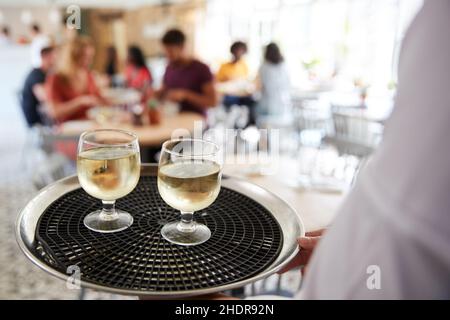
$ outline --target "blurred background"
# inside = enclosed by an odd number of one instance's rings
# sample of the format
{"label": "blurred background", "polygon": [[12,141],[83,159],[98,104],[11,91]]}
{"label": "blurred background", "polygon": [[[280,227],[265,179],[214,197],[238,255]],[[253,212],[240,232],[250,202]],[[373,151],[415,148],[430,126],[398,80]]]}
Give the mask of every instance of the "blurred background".
{"label": "blurred background", "polygon": [[[48,0],[0,0],[0,135],[0,245],[0,297],[17,299],[78,298],[93,299],[122,297],[89,291],[68,290],[63,282],[51,278],[30,264],[19,251],[14,239],[14,222],[21,207],[39,190],[52,182],[75,172],[74,147],[80,133],[86,129],[102,127],[118,127],[136,132],[140,136],[143,161],[155,162],[161,142],[169,138],[174,129],[181,128],[193,132],[196,120],[215,132],[208,137],[225,147],[227,159],[235,156],[235,144],[245,146],[250,154],[261,152],[271,155],[276,144],[275,170],[267,170],[267,163],[228,161],[224,172],[244,177],[279,194],[300,212],[309,231],[324,226],[331,221],[334,212],[358,171],[382,139],[384,125],[392,109],[396,89],[398,56],[406,29],[422,4],[422,0],[117,0],[82,1]],[[199,95],[210,81],[216,98],[205,108],[186,108],[184,99],[170,98],[170,79],[165,78],[166,66],[172,62],[167,48],[177,43],[160,41],[167,30],[176,28],[184,33],[183,56],[205,64],[212,77],[200,84]],[[89,92],[79,104],[85,106],[82,116],[60,113],[60,106],[78,96],[75,84],[70,91],[57,76],[72,62],[68,56],[76,55],[76,47],[86,49],[77,63],[84,59],[89,72],[86,87]],[[291,296],[301,285],[297,270],[282,277],[275,276],[235,293],[248,296],[268,292]],[[278,138],[263,135],[258,129],[279,129]],[[227,129],[239,130],[237,136],[230,141],[225,134]],[[71,29],[67,23],[69,19],[76,27]],[[93,93],[100,99],[88,100]],[[72,19],[79,12],[79,21]]]}

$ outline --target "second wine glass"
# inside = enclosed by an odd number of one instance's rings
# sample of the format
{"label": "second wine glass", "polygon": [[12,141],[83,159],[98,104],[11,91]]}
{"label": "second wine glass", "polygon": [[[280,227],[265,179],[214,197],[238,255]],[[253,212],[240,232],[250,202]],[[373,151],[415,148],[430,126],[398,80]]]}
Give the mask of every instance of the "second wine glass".
{"label": "second wine glass", "polygon": [[176,139],[165,142],[162,147],[158,171],[158,190],[163,200],[170,206],[181,211],[181,220],[164,225],[161,231],[163,237],[170,242],[181,245],[196,245],[207,241],[211,235],[211,231],[206,225],[195,222],[193,218],[194,212],[207,208],[215,201],[220,191],[221,179],[221,164],[218,145],[209,141],[194,139]]}

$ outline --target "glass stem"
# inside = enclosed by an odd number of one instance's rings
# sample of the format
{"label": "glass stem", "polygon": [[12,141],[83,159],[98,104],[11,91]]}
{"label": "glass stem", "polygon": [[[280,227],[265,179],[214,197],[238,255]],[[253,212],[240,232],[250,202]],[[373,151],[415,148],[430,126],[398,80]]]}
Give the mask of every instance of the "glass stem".
{"label": "glass stem", "polygon": [[100,219],[104,220],[105,221],[109,221],[117,219],[118,215],[115,209],[115,200],[105,201],[107,200],[102,200],[103,206],[102,210],[100,214]]}
{"label": "glass stem", "polygon": [[181,219],[177,226],[177,229],[182,232],[194,232],[196,228],[195,222],[193,220],[193,216],[194,212],[187,212],[181,211]]}

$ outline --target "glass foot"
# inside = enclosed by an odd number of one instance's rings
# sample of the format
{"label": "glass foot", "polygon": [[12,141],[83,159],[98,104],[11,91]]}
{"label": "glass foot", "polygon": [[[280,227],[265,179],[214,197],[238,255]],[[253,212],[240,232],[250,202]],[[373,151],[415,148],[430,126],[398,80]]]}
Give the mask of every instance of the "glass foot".
{"label": "glass foot", "polygon": [[193,231],[181,231],[179,227],[179,221],[165,224],[161,230],[162,236],[167,240],[172,243],[185,246],[191,246],[200,244],[208,240],[211,236],[211,232],[209,228],[205,225],[194,222],[195,228],[194,226]]}
{"label": "glass foot", "polygon": [[116,209],[114,214],[110,216],[103,213],[102,214],[102,210],[95,211],[87,215],[84,219],[84,225],[90,230],[102,233],[111,233],[121,231],[126,229],[132,225],[133,221],[133,217],[128,213],[124,211]]}

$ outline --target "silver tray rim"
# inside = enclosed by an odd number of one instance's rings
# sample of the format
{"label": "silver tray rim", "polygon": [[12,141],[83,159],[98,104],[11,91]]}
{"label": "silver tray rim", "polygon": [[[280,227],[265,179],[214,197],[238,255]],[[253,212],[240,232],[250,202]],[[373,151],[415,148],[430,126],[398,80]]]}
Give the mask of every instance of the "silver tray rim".
{"label": "silver tray rim", "polygon": [[[294,208],[286,202],[271,192],[257,185],[240,178],[224,175],[222,179],[222,186],[226,187],[242,194],[258,202],[271,212],[278,222],[283,232],[283,243],[280,253],[273,263],[257,275],[239,281],[224,285],[202,289],[167,292],[159,291],[146,291],[115,288],[101,285],[80,279],[81,287],[123,295],[144,296],[148,298],[154,297],[156,299],[168,298],[170,299],[211,294],[240,287],[268,277],[280,270],[296,256],[299,250],[296,239],[300,236],[304,236],[305,232],[304,224]],[[59,272],[34,253],[35,233],[38,220],[48,206],[63,195],[80,187],[76,174],[49,184],[37,193],[24,207],[19,213],[15,226],[16,240],[20,248],[27,258],[38,267],[49,274],[65,281],[69,279],[70,275]],[[141,175],[156,175],[157,164],[142,164]]]}

